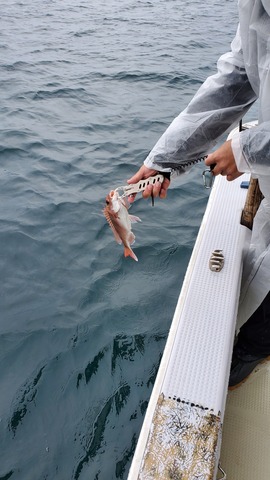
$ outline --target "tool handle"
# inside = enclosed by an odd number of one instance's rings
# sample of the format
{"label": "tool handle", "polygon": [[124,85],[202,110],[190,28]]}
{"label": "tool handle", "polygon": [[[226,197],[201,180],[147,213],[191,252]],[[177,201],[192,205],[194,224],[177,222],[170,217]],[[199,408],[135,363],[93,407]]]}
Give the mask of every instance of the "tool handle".
{"label": "tool handle", "polygon": [[162,174],[157,174],[157,175],[149,177],[149,178],[141,180],[135,184],[131,184],[125,187],[125,196],[129,195],[142,192],[146,189],[148,185],[153,185],[158,182],[163,183],[164,179],[164,175]]}

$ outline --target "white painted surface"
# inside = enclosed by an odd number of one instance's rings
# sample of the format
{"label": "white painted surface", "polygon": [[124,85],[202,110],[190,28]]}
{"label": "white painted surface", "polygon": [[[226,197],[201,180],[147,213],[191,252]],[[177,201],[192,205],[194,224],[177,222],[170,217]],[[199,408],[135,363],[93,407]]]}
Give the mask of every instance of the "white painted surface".
{"label": "white painted surface", "polygon": [[[247,190],[240,188],[240,183],[249,177],[245,175],[232,182],[227,182],[225,178],[220,176],[216,178],[185,277],[159,370],[153,390],[129,474],[128,480],[136,480],[139,474],[158,398],[161,393],[168,397],[177,398],[210,409],[223,417],[225,405],[231,353],[233,343],[242,269],[242,255],[245,242],[249,235],[249,230],[240,225],[241,212],[244,206]],[[217,249],[223,250],[225,260],[222,272],[214,272],[209,269],[209,260],[212,252]]]}

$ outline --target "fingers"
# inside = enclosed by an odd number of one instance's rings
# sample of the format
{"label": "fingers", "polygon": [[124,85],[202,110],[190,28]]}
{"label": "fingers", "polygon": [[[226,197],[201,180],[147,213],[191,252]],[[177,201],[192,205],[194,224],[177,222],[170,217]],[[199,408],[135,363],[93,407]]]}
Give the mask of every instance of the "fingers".
{"label": "fingers", "polygon": [[161,186],[160,193],[159,191],[159,196],[161,199],[165,199],[167,195],[167,191],[170,185],[170,180],[167,178],[165,178]]}
{"label": "fingers", "polygon": [[[148,185],[142,193],[143,198],[146,199],[150,197],[160,197],[161,199],[165,199],[167,195],[167,191],[171,182],[168,178],[164,178],[163,183],[157,182],[153,185]],[[128,184],[136,183],[143,179],[146,179],[157,174],[158,170],[150,169],[144,165],[142,165],[138,172],[129,179],[127,181]],[[136,195],[132,195],[128,197],[131,204],[135,199]]]}
{"label": "fingers", "polygon": [[239,171],[236,172],[232,174],[227,174],[226,177],[228,181],[232,181],[234,180],[243,174],[242,172],[237,172]]}
{"label": "fingers", "polygon": [[[135,175],[134,175],[126,181],[129,184],[133,184],[138,182],[143,179],[146,179],[153,175],[157,174],[157,170],[151,169],[150,169],[144,165],[142,165]],[[130,203],[133,203],[136,197],[136,194],[133,194],[128,197]],[[151,191],[149,195],[145,196],[144,195],[144,191],[143,194],[144,198],[148,198],[148,196],[151,196]]]}
{"label": "fingers", "polygon": [[216,165],[215,166],[211,171],[214,176],[220,175],[222,176],[226,176],[229,181],[233,180],[239,177],[243,173],[240,173],[237,169],[236,165],[229,165],[229,166],[226,164],[220,163]]}
{"label": "fingers", "polygon": [[127,180],[127,183],[130,184],[136,183],[143,179],[146,179],[157,174],[158,172],[157,170],[151,169],[150,169],[144,165],[142,165],[140,169],[136,172],[136,174],[131,177],[131,178]]}
{"label": "fingers", "polygon": [[207,159],[205,160],[205,164],[210,167],[213,166],[211,169],[212,174],[215,176],[219,175],[226,176],[227,180],[230,181],[234,180],[242,174],[238,171],[231,146],[231,139],[223,144],[214,152],[208,155]]}
{"label": "fingers", "polygon": [[236,166],[229,166],[228,168],[226,164],[218,164],[213,168],[211,169],[211,173],[215,176],[219,175],[224,176],[225,176],[228,181],[232,181],[242,175],[242,173],[237,170]]}

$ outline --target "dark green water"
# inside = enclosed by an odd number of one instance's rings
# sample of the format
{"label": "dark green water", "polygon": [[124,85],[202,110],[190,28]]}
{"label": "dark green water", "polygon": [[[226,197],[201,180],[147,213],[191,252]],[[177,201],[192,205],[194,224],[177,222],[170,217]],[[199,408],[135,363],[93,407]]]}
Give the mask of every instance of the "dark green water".
{"label": "dark green water", "polygon": [[11,0],[0,2],[0,120],[0,265],[1,277],[0,300],[0,452],[0,480],[109,480],[126,478],[165,343],[186,268],[208,197],[201,180],[202,165],[198,165],[188,174],[173,181],[167,201],[158,201],[153,209],[147,201],[136,200],[131,212],[141,217],[143,223],[135,225],[137,263],[123,257],[122,247],[117,245],[102,213],[106,195],[111,188],[125,184],[170,122],[185,106],[205,77],[214,71],[217,57],[227,50],[236,27],[236,2],[156,0],[66,1]]}

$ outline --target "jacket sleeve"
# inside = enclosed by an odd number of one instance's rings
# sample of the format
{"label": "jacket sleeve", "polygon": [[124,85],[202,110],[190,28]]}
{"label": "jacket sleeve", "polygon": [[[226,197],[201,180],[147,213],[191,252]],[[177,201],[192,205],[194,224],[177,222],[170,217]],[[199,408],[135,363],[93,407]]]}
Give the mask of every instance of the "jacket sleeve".
{"label": "jacket sleeve", "polygon": [[246,73],[243,58],[239,29],[231,45],[231,51],[219,58],[217,65],[217,73],[209,77],[202,85],[185,110],[176,117],[158,141],[144,162],[147,167],[159,170],[170,168],[175,171],[181,172],[184,166],[192,163],[197,159],[208,153],[215,144],[220,136],[240,120],[257,98],[251,86]]}
{"label": "jacket sleeve", "polygon": [[237,135],[232,140],[232,147],[238,170],[241,172],[250,173],[254,176],[261,175],[270,175],[270,121],[266,121],[252,128],[245,130]]}

